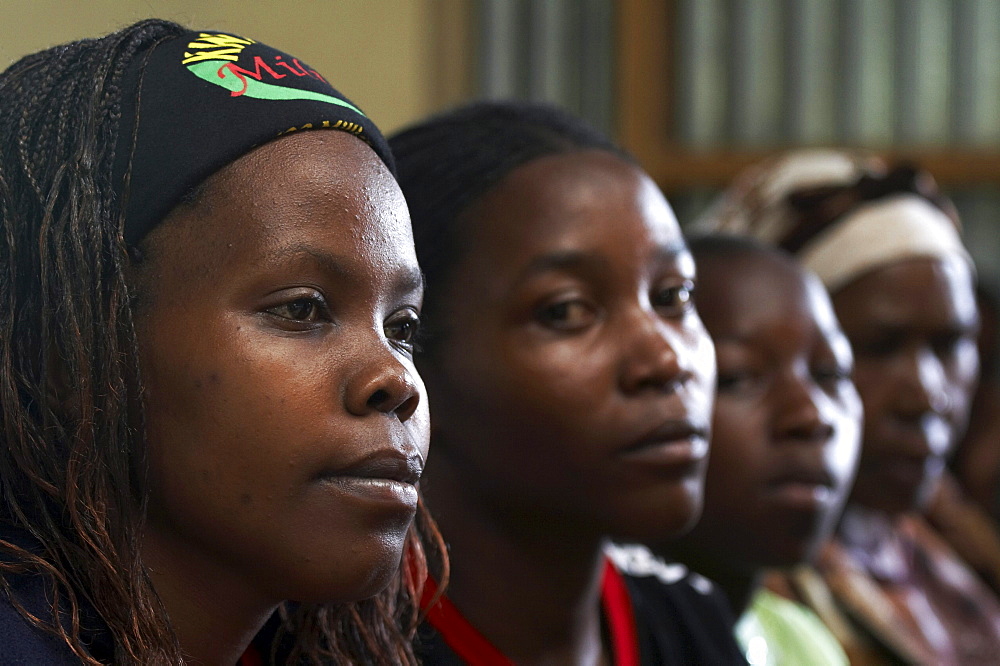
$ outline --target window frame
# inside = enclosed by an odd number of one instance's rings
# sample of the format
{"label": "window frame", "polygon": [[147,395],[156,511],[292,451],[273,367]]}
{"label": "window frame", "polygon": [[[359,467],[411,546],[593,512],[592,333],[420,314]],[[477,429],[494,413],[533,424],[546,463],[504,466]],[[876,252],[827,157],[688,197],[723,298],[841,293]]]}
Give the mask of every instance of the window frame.
{"label": "window frame", "polygon": [[[623,146],[634,154],[650,175],[669,193],[702,187],[723,188],[743,169],[769,156],[796,147],[790,144],[759,150],[722,149],[696,149],[683,145],[675,139],[672,92],[674,79],[673,60],[675,51],[672,36],[661,28],[672,24],[676,15],[676,0],[619,0],[616,4],[616,60],[617,88],[615,92],[618,137]],[[1000,185],[1000,151],[994,148],[948,147],[937,148],[879,147],[856,145],[851,147],[871,150],[892,160],[912,160],[929,170],[943,186]]]}

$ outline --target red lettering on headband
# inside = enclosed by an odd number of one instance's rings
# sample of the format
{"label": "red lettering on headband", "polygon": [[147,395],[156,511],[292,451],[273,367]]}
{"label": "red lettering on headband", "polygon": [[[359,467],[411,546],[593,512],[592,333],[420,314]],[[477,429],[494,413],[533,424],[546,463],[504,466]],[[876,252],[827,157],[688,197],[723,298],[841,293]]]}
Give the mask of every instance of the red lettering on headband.
{"label": "red lettering on headband", "polygon": [[326,82],[326,79],[315,70],[306,70],[297,58],[293,58],[293,62],[296,66],[300,68],[304,75],[310,75],[322,81]]}
{"label": "red lettering on headband", "polygon": [[237,91],[231,91],[231,96],[241,96],[246,92],[247,86],[246,78],[241,75],[238,68],[236,67],[230,62],[222,65],[217,71],[217,75],[222,79],[226,78],[226,70],[230,70],[242,83],[242,89]]}
{"label": "red lettering on headband", "polygon": [[297,70],[287,63],[282,61],[276,63],[276,66],[281,66],[285,68],[293,74],[300,77],[308,75],[307,73]]}
{"label": "red lettering on headband", "polygon": [[244,75],[249,76],[259,81],[262,81],[262,69],[271,75],[274,79],[286,78],[287,74],[280,74],[275,71],[262,60],[260,56],[254,56],[254,62],[255,68],[253,71],[242,68],[231,62],[222,65],[218,71],[219,78],[225,78],[225,69],[230,71],[242,82],[242,89],[231,92],[231,96],[241,96],[246,92],[247,86],[247,82]]}

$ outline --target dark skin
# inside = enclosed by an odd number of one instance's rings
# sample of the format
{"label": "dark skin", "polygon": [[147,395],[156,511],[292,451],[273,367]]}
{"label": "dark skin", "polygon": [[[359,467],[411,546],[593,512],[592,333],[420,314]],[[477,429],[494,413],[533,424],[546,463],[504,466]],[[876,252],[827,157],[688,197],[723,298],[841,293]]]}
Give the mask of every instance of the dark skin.
{"label": "dark skin", "polygon": [[851,501],[891,517],[923,508],[945,465],[946,457],[965,427],[978,368],[976,338],[978,325],[972,273],[965,261],[922,258],[904,261],[864,274],[832,295],[834,307],[853,348],[856,360],[855,381],[864,405],[865,423],[862,454]]}
{"label": "dark skin", "polygon": [[806,274],[790,259],[765,250],[748,248],[698,257],[700,314],[717,347],[718,387],[713,419],[712,454],[706,479],[705,508],[701,519],[690,533],[667,548],[671,554],[722,585],[737,616],[743,612],[757,587],[758,576],[765,567],[788,566],[806,560],[832,531],[850,487],[860,448],[861,402],[850,380],[852,361],[850,346],[834,316],[829,298],[817,278]]}
{"label": "dark skin", "polygon": [[1000,383],[996,369],[997,365],[998,317],[1000,313],[995,297],[984,291],[977,291],[977,305],[980,321],[980,330],[977,340],[977,344],[981,365],[979,382],[971,403],[969,427],[956,449],[952,463],[952,467],[958,480],[971,498],[995,518],[999,517],[997,502],[1000,486],[1000,394]]}
{"label": "dark skin", "polygon": [[142,556],[183,648],[193,664],[234,664],[277,605],[286,600],[344,602],[373,596],[396,575],[406,533],[415,512],[417,479],[428,449],[429,420],[421,382],[411,361],[411,343],[422,298],[422,284],[413,249],[406,207],[395,181],[368,146],[349,134],[329,130],[288,135],[252,151],[210,177],[195,204],[179,206],[143,243],[148,259],[135,270],[142,297],[137,328],[145,392],[151,485]]}
{"label": "dark skin", "polygon": [[611,535],[633,540],[671,535],[687,527],[699,514],[714,375],[713,349],[690,300],[695,270],[669,206],[647,175],[617,157],[598,150],[544,157],[517,168],[465,212],[466,244],[440,299],[442,337],[419,363],[434,404],[435,458],[423,487],[451,549],[452,575],[448,595],[469,621],[508,657],[520,664],[595,664],[609,661],[601,634],[599,588],[603,542]]}

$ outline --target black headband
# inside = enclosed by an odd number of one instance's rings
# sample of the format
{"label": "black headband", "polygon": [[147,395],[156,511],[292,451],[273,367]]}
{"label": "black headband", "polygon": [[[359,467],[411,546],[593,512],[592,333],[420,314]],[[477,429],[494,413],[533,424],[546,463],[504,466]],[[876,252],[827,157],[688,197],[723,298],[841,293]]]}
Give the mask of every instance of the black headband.
{"label": "black headband", "polygon": [[292,56],[255,41],[224,33],[187,32],[154,45],[146,54],[140,54],[125,73],[122,88],[122,114],[113,180],[125,210],[125,240],[130,246],[138,243],[191,190],[214,172],[263,143],[292,131],[328,128],[350,132],[367,142],[394,174],[391,151],[377,127],[318,73]]}

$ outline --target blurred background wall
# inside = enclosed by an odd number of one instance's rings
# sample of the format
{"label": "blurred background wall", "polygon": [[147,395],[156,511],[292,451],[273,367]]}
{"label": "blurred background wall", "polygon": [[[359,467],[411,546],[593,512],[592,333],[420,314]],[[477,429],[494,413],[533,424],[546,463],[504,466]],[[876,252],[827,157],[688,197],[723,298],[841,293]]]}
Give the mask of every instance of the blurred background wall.
{"label": "blurred background wall", "polygon": [[668,191],[683,221],[701,213],[707,202],[739,169],[771,153],[796,146],[848,146],[869,149],[896,159],[916,161],[930,170],[954,199],[963,219],[966,238],[986,282],[1000,285],[1000,3],[995,0],[621,0],[616,3],[616,120],[620,136]]}
{"label": "blurred background wall", "polygon": [[617,135],[665,189],[683,223],[696,218],[739,170],[775,152],[798,146],[848,146],[872,150],[896,160],[912,160],[930,169],[960,208],[967,240],[985,282],[1000,287],[1000,0],[475,0],[473,14],[476,61],[472,92],[489,97],[514,96],[560,103]]}
{"label": "blurred background wall", "polygon": [[915,160],[930,168],[958,203],[973,252],[988,283],[1000,283],[1000,0],[282,0],[0,0],[0,65],[47,45],[106,32],[146,16],[160,16],[198,27],[213,27],[251,36],[295,53],[324,73],[388,132],[466,99],[513,97],[558,103],[617,136],[638,157],[665,189],[683,223],[695,217],[739,169],[773,152],[800,145],[850,145]]}

